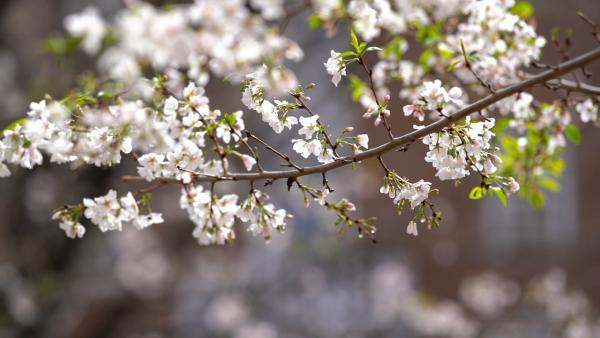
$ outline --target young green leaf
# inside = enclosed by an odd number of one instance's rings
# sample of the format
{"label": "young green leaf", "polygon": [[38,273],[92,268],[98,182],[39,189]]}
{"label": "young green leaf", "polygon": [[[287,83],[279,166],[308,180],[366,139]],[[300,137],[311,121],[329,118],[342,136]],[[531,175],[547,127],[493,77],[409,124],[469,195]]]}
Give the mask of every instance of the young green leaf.
{"label": "young green leaf", "polygon": [[493,190],[498,198],[501,202],[504,207],[508,206],[506,205],[508,204],[506,195],[503,189],[499,189],[494,189]]}
{"label": "young green leaf", "polygon": [[565,133],[568,139],[573,143],[578,145],[581,141],[581,135],[580,131],[578,127],[572,124],[568,124],[565,129]]}
{"label": "young green leaf", "polygon": [[533,16],[534,12],[534,6],[530,3],[526,1],[517,1],[513,7],[510,10],[511,13],[516,15],[520,17],[521,19],[525,20]]}
{"label": "young green leaf", "polygon": [[366,47],[365,52],[378,51],[382,51],[382,48],[374,46],[372,46],[367,48]]}
{"label": "young green leaf", "polygon": [[352,45],[357,53],[359,50],[360,45],[357,37],[354,31],[354,30],[351,29],[350,32],[351,41]]}
{"label": "young green leaf", "polygon": [[471,191],[469,195],[469,198],[473,200],[477,200],[482,199],[485,195],[486,192],[485,189],[480,186],[475,186]]}
{"label": "young green leaf", "polygon": [[323,26],[324,22],[319,16],[315,15],[310,15],[307,20],[308,21],[308,25],[310,29],[315,30]]}
{"label": "young green leaf", "polygon": [[462,60],[459,60],[455,61],[451,64],[449,65],[447,70],[449,73],[453,71],[456,67],[462,63]]}
{"label": "young green leaf", "polygon": [[538,191],[534,191],[530,194],[529,199],[530,203],[533,207],[537,209],[541,209],[544,206],[545,202],[545,198],[542,192]]}
{"label": "young green leaf", "polygon": [[539,185],[545,189],[546,189],[553,192],[558,192],[560,189],[560,184],[554,179],[546,177],[547,178],[543,178],[539,181]]}
{"label": "young green leaf", "polygon": [[70,36],[68,37],[51,37],[43,41],[42,47],[43,51],[49,54],[62,57],[72,55],[78,48],[83,40],[83,37]]}

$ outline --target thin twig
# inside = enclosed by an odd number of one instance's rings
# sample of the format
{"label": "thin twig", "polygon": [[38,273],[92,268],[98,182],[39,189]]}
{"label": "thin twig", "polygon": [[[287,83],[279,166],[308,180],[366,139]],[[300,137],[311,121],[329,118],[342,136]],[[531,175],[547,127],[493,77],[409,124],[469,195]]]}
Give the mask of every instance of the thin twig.
{"label": "thin twig", "polygon": [[250,132],[246,130],[246,136],[249,138],[253,139],[261,144],[268,150],[272,152],[284,160],[291,166],[298,170],[302,172],[303,168],[294,163],[289,156],[282,153],[271,146]]}
{"label": "thin twig", "polygon": [[231,128],[231,132],[233,132],[239,138],[242,143],[252,154],[256,162],[257,167],[260,173],[264,173],[264,169],[261,164],[259,160],[259,156],[256,150],[250,146],[246,140],[238,131],[233,128]]}
{"label": "thin twig", "polygon": [[573,91],[591,95],[595,95],[600,96],[600,86],[596,86],[588,84],[582,82],[578,83],[569,80],[563,79],[555,79],[545,82],[552,86],[561,87]]}
{"label": "thin twig", "polygon": [[387,120],[387,118],[384,113],[380,111],[381,105],[377,95],[372,75],[372,71],[366,62],[364,58],[360,57],[357,61],[363,68],[368,76],[369,82],[369,87],[373,96],[378,107],[378,113],[382,120],[383,124],[387,131],[389,139],[392,140],[395,139],[391,130],[391,126]]}

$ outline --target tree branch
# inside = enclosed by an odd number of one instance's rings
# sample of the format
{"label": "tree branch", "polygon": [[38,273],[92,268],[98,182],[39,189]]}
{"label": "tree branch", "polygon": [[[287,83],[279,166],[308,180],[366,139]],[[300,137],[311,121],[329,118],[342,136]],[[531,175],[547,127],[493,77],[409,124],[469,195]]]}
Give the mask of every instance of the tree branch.
{"label": "tree branch", "polygon": [[545,82],[551,86],[555,86],[558,88],[564,88],[573,91],[591,95],[595,95],[600,96],[600,87],[584,83],[583,82],[577,83],[576,82],[564,79],[555,79]]}
{"label": "tree branch", "polygon": [[[302,170],[272,171],[265,171],[261,173],[233,173],[222,176],[206,176],[199,173],[194,177],[194,182],[239,181],[272,180],[294,178],[313,174],[322,173],[360,161],[380,156],[432,133],[438,132],[456,122],[505,98],[528,89],[534,86],[546,83],[583,66],[600,58],[600,46],[577,57],[562,63],[548,70],[513,85],[498,90],[493,94],[489,95],[450,115],[446,118],[441,119],[428,125],[423,128],[392,139],[392,140],[379,146],[360,153],[339,158],[330,163],[302,168]],[[123,180],[144,180],[144,178],[136,176],[124,176]]]}

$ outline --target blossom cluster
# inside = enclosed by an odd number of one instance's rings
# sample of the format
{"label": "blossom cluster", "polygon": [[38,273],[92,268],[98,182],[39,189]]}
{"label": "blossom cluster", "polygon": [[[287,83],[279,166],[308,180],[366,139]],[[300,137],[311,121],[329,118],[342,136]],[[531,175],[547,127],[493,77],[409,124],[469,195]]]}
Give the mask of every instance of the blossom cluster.
{"label": "blossom cluster", "polygon": [[267,240],[271,239],[272,230],[284,232],[287,221],[291,216],[283,209],[276,210],[273,204],[263,204],[268,196],[258,190],[253,190],[246,200],[238,205],[239,196],[234,194],[229,194],[218,197],[211,191],[206,191],[200,184],[183,190],[180,202],[181,208],[187,212],[189,217],[196,226],[192,234],[201,245],[217,244],[222,245],[235,239],[234,223],[236,218],[248,223],[248,231],[255,235],[261,235]]}
{"label": "blossom cluster", "polygon": [[600,108],[597,102],[595,103],[591,98],[587,98],[581,102],[577,103],[575,107],[575,111],[579,113],[582,122],[586,123],[590,122],[599,123],[599,116]]}
{"label": "blossom cluster", "polygon": [[[552,103],[548,103],[536,101],[532,95],[528,93],[519,93],[495,104],[492,109],[496,109],[501,115],[510,115],[510,120],[509,125],[513,128],[520,134],[526,134],[529,128],[533,127],[548,134],[548,141],[545,151],[549,153],[553,152],[558,148],[564,148],[566,144],[565,131],[572,121],[571,113],[564,106],[562,102],[558,101]],[[575,105],[575,111],[580,112],[582,122],[589,122],[593,117],[594,107],[590,98]]]}
{"label": "blossom cluster", "polygon": [[494,133],[490,130],[494,125],[494,119],[489,119],[479,122],[472,122],[470,118],[467,118],[462,126],[455,126],[437,133],[430,134],[423,138],[423,143],[429,146],[429,150],[425,156],[425,161],[431,163],[437,171],[436,176],[441,180],[455,180],[463,178],[469,175],[470,171],[474,170],[485,176],[490,175],[495,173],[497,169],[496,165],[501,161],[499,157],[494,154],[495,148],[489,143]]}
{"label": "blossom cluster", "polygon": [[241,205],[237,215],[240,220],[249,223],[248,229],[246,230],[254,235],[262,235],[266,240],[270,240],[273,231],[284,232],[287,221],[293,216],[287,213],[284,209],[277,209],[276,211],[274,204],[264,204],[270,197],[266,194],[257,190],[253,190]]}
{"label": "blossom cluster", "polygon": [[[116,14],[115,22],[106,22],[95,9],[89,8],[80,13],[67,16],[64,22],[67,32],[73,36],[82,39],[82,47],[87,53],[98,56],[98,69],[111,78],[128,83],[140,93],[147,92],[143,77],[144,67],[150,66],[157,72],[166,74],[169,79],[169,88],[176,91],[189,80],[205,85],[208,81],[211,73],[221,78],[228,77],[235,81],[242,80],[242,75],[252,71],[265,60],[272,60],[280,66],[284,59],[298,61],[303,57],[303,52],[295,42],[281,35],[266,21],[283,15],[283,1],[252,1],[253,9],[248,8],[245,1],[235,0],[214,1],[210,0],[198,0],[191,4],[180,4],[162,9],[141,1],[126,1],[127,7]],[[282,67],[275,67],[268,73],[271,77],[272,91],[283,90],[278,84],[297,81],[292,72]],[[253,10],[259,10],[257,15]]]}
{"label": "blossom cluster", "polygon": [[[248,74],[245,78],[242,99],[243,104],[250,109],[255,111],[261,115],[262,121],[268,124],[275,132],[279,134],[286,128],[290,129],[298,123],[298,119],[287,114],[290,109],[290,102],[275,100],[274,103],[269,100],[265,97],[266,93],[265,85],[266,87],[265,74],[268,72],[266,66],[260,68],[255,72]],[[290,87],[286,89],[292,89]]]}
{"label": "blossom cluster", "polygon": [[322,131],[318,115],[297,118],[289,115],[289,112],[301,107],[297,104],[285,101],[275,100],[275,104],[265,98],[266,91],[260,80],[266,69],[264,67],[257,72],[247,75],[243,91],[242,101],[248,108],[253,110],[261,115],[263,122],[268,123],[271,128],[277,133],[281,133],[286,127],[291,130],[293,125],[300,123],[303,127],[297,131],[299,135],[305,135],[304,139],[292,139],[293,149],[303,157],[307,158],[311,155],[316,156],[320,162],[324,163],[331,162],[334,158],[332,149],[323,146],[324,140],[317,138],[313,139],[313,134],[320,135]]}
{"label": "blossom cluster", "polygon": [[[257,71],[246,76],[243,89],[242,102],[245,106],[261,115],[262,121],[268,124],[278,135],[286,128],[291,130],[294,125],[301,124],[298,134],[304,138],[292,139],[293,149],[304,158],[314,155],[320,163],[329,163],[335,159],[334,145],[328,143],[324,128],[320,121],[320,116],[311,112],[310,116],[302,116],[298,118],[289,114],[293,111],[299,109],[306,108],[303,102],[299,101],[299,97],[303,95],[301,86],[289,93],[297,98],[297,102],[290,102],[282,100],[274,100],[274,104],[267,97],[267,91],[264,85],[264,75],[267,70],[265,66]],[[368,135],[361,134],[354,137],[348,137],[355,142],[340,140],[336,145],[351,145],[355,153],[368,148]],[[344,129],[344,134],[353,130],[353,127]]]}
{"label": "blossom cluster", "polygon": [[[417,23],[425,25],[448,17],[456,13],[465,0],[434,1],[430,0],[425,1],[409,0],[352,0],[347,3],[346,11],[351,20],[353,28],[366,41],[370,41],[379,36],[385,31],[394,35],[406,32],[413,25]],[[313,0],[316,15],[326,22],[332,22],[338,19],[344,14],[339,1],[331,0]]]}
{"label": "blossom cluster", "polygon": [[102,232],[111,231],[121,231],[123,227],[123,222],[130,222],[135,229],[142,230],[154,224],[164,223],[162,214],[154,212],[150,212],[146,214],[140,214],[139,203],[146,203],[143,201],[138,202],[131,192],[120,198],[119,199],[115,190],[110,190],[107,195],[99,197],[93,199],[85,198],[82,205],[74,206],[67,206],[56,211],[52,218],[60,221],[60,228],[64,230],[68,238],[79,238],[83,237],[86,231],[85,227],[80,223],[81,216],[83,215],[99,228]]}
{"label": "blossom cluster", "polygon": [[196,226],[193,232],[193,235],[201,245],[216,244],[223,244],[234,239],[235,235],[233,228],[235,220],[235,216],[239,209],[237,204],[238,196],[233,194],[225,195],[219,198],[213,195],[211,191],[205,191],[202,186],[195,186],[183,191],[180,201],[180,207],[187,212],[190,219]]}
{"label": "blossom cluster", "polygon": [[[473,53],[469,59],[469,65],[475,73],[491,84],[503,86],[518,80],[519,74],[518,70],[529,65],[533,61],[538,60],[546,41],[543,37],[538,36],[533,27],[518,16],[509,11],[516,4],[515,0],[483,0],[481,1],[469,1],[465,4],[464,11],[467,16],[467,21],[459,24],[455,33],[447,36],[446,41],[440,44],[439,48],[456,56],[456,60],[460,60],[466,57],[464,53]],[[465,68],[457,69],[462,77],[473,82],[473,77],[470,71]]]}
{"label": "blossom cluster", "polygon": [[[49,156],[51,162],[58,163],[90,164],[97,166],[111,166],[120,163],[122,154],[128,154],[133,151],[152,152],[140,157],[144,177],[150,180],[160,177],[181,179],[183,173],[177,168],[182,167],[189,170],[202,169],[209,174],[217,174],[223,169],[217,169],[214,160],[203,162],[202,148],[208,131],[226,144],[239,141],[241,132],[244,128],[243,113],[239,111],[231,114],[224,114],[218,110],[211,110],[203,88],[191,83],[183,90],[182,98],[178,99],[171,96],[163,101],[159,110],[145,105],[142,101],[129,101],[118,99],[112,104],[107,106],[91,105],[79,108],[76,118],[69,107],[58,101],[31,103],[28,118],[16,122],[5,130],[0,141],[0,163],[15,164],[29,169],[43,162],[43,152]],[[4,177],[10,173],[4,164],[0,170]],[[236,153],[241,157],[248,161],[242,154]],[[97,100],[90,95],[89,99]]]}
{"label": "blossom cluster", "polygon": [[411,183],[405,179],[401,178],[394,172],[390,172],[385,178],[384,183],[380,190],[381,194],[386,194],[393,199],[395,204],[398,204],[404,201],[409,202],[411,209],[415,208],[427,199],[430,191],[431,183],[421,180],[415,183]]}
{"label": "blossom cluster", "polygon": [[384,183],[380,189],[381,194],[387,194],[393,201],[400,211],[403,209],[405,204],[409,205],[411,209],[419,208],[419,210],[413,219],[409,223],[407,227],[407,234],[418,236],[417,220],[422,223],[428,222],[430,227],[436,226],[439,219],[439,214],[435,213],[429,217],[425,215],[426,202],[431,191],[431,183],[423,180],[413,183],[404,178],[400,177],[396,172],[390,171],[384,178]]}
{"label": "blossom cluster", "polygon": [[438,112],[441,116],[446,116],[454,112],[456,108],[462,106],[462,102],[460,99],[462,95],[462,90],[456,86],[447,91],[442,85],[441,80],[436,80],[432,82],[428,81],[424,83],[418,99],[411,104],[403,107],[403,111],[406,117],[412,115],[422,121],[424,120],[425,114],[427,112]]}
{"label": "blossom cluster", "polygon": [[102,232],[116,230],[121,231],[123,222],[131,222],[134,227],[140,230],[157,223],[162,223],[163,219],[161,214],[152,212],[144,215],[140,215],[138,203],[131,192],[117,200],[117,194],[115,190],[110,190],[107,195],[91,199],[86,198],[82,201],[85,208],[84,214],[86,218],[90,219],[92,223],[97,224]]}
{"label": "blossom cluster", "polygon": [[9,176],[10,172],[3,162],[16,165],[30,169],[43,163],[43,152],[49,155],[51,163],[60,163],[89,164],[97,166],[110,166],[120,162],[122,153],[130,153],[133,148],[132,144],[134,141],[131,126],[135,122],[136,114],[143,113],[142,109],[137,103],[129,102],[119,106],[112,106],[105,112],[105,116],[95,116],[91,109],[82,109],[82,121],[71,120],[71,110],[59,101],[43,101],[31,103],[28,117],[14,122],[4,130],[0,144],[0,175]]}

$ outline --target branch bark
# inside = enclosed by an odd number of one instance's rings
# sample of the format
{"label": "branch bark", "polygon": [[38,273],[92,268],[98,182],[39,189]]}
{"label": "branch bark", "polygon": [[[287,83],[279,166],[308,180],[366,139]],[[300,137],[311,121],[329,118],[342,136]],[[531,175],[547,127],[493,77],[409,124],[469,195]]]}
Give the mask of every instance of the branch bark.
{"label": "branch bark", "polygon": [[575,92],[579,92],[584,94],[600,96],[600,87],[584,83],[579,83],[572,81],[564,79],[554,79],[547,82],[549,85],[570,90]]}

